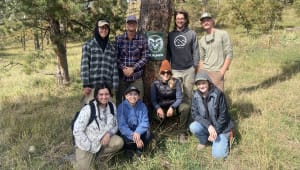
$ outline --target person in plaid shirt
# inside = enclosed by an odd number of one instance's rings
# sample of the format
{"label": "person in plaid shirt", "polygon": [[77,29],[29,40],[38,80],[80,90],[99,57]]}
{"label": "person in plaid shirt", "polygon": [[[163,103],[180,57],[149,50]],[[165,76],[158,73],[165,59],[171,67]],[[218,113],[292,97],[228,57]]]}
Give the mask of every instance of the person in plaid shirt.
{"label": "person in plaid shirt", "polygon": [[115,47],[117,54],[117,61],[119,72],[119,86],[118,93],[116,99],[117,104],[121,104],[124,91],[130,86],[134,86],[140,89],[140,98],[143,99],[144,91],[143,82],[142,78],[144,71],[144,67],[146,64],[149,56],[149,52],[147,40],[143,34],[137,33],[137,21],[136,17],[131,15],[126,18],[126,31],[124,34],[120,35],[115,38]]}
{"label": "person in plaid shirt", "polygon": [[119,79],[118,71],[117,66],[117,60],[115,51],[114,46],[110,43],[109,39],[110,27],[109,21],[103,19],[99,19],[96,24],[94,32],[94,38],[90,39],[84,44],[82,48],[81,71],[81,79],[83,84],[84,92],[84,97],[82,103],[88,104],[93,98],[94,90],[95,86],[99,84],[106,84],[114,91],[116,91],[118,87]]}

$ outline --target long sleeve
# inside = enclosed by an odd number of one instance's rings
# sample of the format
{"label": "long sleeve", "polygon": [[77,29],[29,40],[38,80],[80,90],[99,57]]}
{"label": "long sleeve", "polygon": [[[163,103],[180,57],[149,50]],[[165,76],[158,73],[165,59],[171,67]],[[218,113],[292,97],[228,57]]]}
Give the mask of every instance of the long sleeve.
{"label": "long sleeve", "polygon": [[227,58],[227,57],[232,59],[233,57],[233,51],[229,35],[228,33],[224,31],[223,37],[222,40],[224,52],[225,57]]}
{"label": "long sleeve", "polygon": [[160,106],[157,101],[157,90],[155,85],[153,81],[151,85],[151,100],[152,106],[156,109],[160,108]]}
{"label": "long sleeve", "polygon": [[[203,116],[206,114],[206,110],[203,105],[203,101],[201,100],[200,99],[201,96],[197,96],[196,98],[194,93],[194,96],[192,100],[191,113],[192,117],[194,120],[199,122],[199,123],[207,128],[208,128],[209,125],[211,125],[210,120],[209,122],[208,117]],[[203,106],[201,107],[201,109],[199,105]],[[194,92],[196,93],[198,92]]]}
{"label": "long sleeve", "polygon": [[81,67],[80,66],[81,72],[81,78],[83,85],[83,87],[89,87],[91,85],[89,81],[89,79],[90,75],[89,77],[90,71],[89,73],[90,67],[90,55],[91,57],[90,49],[89,45],[87,43],[83,45],[82,50]]}
{"label": "long sleeve", "polygon": [[128,110],[125,105],[124,102],[122,103],[118,106],[117,113],[117,117],[118,127],[122,135],[126,137],[128,139],[132,140],[132,136],[133,132],[129,127],[128,122],[127,124],[127,119],[128,119],[126,115],[125,115],[128,111]]}
{"label": "long sleeve", "polygon": [[137,113],[139,118],[138,121],[138,125],[135,131],[136,132],[141,135],[145,133],[149,128],[149,123],[148,112],[147,108],[144,103],[143,103],[140,101],[138,101],[138,111],[141,113]]}
{"label": "long sleeve", "polygon": [[183,96],[182,91],[181,84],[179,80],[177,80],[176,83],[176,101],[171,105],[175,108],[177,108],[182,102]]}
{"label": "long sleeve", "polygon": [[226,99],[224,94],[222,93],[219,97],[217,104],[218,102],[218,111],[220,112],[216,114],[218,114],[216,126],[216,130],[219,135],[228,125],[229,120],[230,122],[230,117],[228,111]]}
{"label": "long sleeve", "polygon": [[86,151],[90,151],[92,146],[91,147],[92,143],[88,138],[86,132],[85,133],[88,124],[91,113],[90,107],[87,104],[80,112],[75,122],[74,123],[73,135],[74,135],[76,145],[81,149]]}
{"label": "long sleeve", "polygon": [[192,48],[192,52],[194,64],[194,67],[197,68],[200,60],[199,46],[198,41],[197,35],[193,30],[193,36],[192,43],[193,41],[192,46],[193,46]]}

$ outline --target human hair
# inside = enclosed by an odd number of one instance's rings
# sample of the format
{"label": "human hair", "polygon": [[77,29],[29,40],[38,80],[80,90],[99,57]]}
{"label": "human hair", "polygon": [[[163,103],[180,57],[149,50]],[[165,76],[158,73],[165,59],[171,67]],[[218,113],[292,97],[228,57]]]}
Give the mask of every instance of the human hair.
{"label": "human hair", "polygon": [[103,84],[97,85],[95,88],[94,94],[94,98],[98,103],[97,98],[97,97],[99,90],[104,89],[108,89],[110,95],[112,98],[112,92],[110,87],[105,83]]}
{"label": "human hair", "polygon": [[186,21],[184,26],[187,27],[188,27],[189,23],[189,17],[188,12],[187,12],[183,10],[178,10],[174,12],[174,30],[176,30],[176,25],[177,27],[176,22],[176,16],[179,14],[183,14]]}

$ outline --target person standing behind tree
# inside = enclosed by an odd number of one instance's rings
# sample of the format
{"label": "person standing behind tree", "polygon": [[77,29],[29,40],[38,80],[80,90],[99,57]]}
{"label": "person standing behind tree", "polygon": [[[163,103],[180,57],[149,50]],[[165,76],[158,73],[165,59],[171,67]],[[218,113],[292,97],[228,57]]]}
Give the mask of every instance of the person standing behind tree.
{"label": "person standing behind tree", "polygon": [[233,55],[232,45],[231,44],[229,35],[226,31],[214,28],[214,24],[215,24],[211,14],[209,13],[203,13],[201,17],[200,16],[201,25],[206,32],[206,34],[200,40],[200,69],[206,71],[212,80],[213,83],[220,89],[224,92],[224,77],[226,72],[229,68]]}
{"label": "person standing behind tree", "polygon": [[126,31],[124,34],[120,35],[115,38],[115,47],[117,54],[117,60],[119,72],[120,79],[119,83],[119,87],[117,97],[117,104],[120,104],[122,100],[122,95],[129,86],[133,86],[137,87],[140,91],[140,99],[143,99],[144,91],[143,81],[142,78],[144,71],[145,66],[148,60],[149,54],[148,44],[146,38],[143,34],[137,33],[137,21],[136,17],[131,15],[126,18]]}
{"label": "person standing behind tree", "polygon": [[83,102],[86,104],[93,98],[94,89],[97,84],[107,83],[106,84],[115,91],[118,89],[119,78],[117,66],[117,60],[115,50],[113,45],[109,42],[110,25],[109,21],[103,19],[99,19],[96,24],[94,31],[94,38],[90,39],[84,44],[82,48],[81,71],[81,79],[83,84],[84,92],[85,97]]}
{"label": "person standing behind tree", "polygon": [[195,70],[198,70],[199,60],[199,48],[198,43],[197,36],[196,32],[188,28],[189,22],[189,17],[187,12],[183,11],[176,11],[174,14],[174,30],[168,34],[167,55],[167,59],[170,61],[172,69],[173,77],[180,79],[182,81],[184,98],[183,99],[185,103],[189,104],[191,103],[193,86],[194,86]]}
{"label": "person standing behind tree", "polygon": [[159,75],[160,73],[160,79],[152,82],[151,87],[151,102],[154,108],[154,111],[159,119],[165,120],[172,117],[176,116],[180,116],[180,120],[178,128],[178,131],[180,135],[180,143],[186,143],[186,138],[189,120],[190,114],[190,110],[187,104],[182,102],[182,93],[181,82],[177,79],[172,77],[172,73],[170,64],[167,60],[163,60],[161,65]]}

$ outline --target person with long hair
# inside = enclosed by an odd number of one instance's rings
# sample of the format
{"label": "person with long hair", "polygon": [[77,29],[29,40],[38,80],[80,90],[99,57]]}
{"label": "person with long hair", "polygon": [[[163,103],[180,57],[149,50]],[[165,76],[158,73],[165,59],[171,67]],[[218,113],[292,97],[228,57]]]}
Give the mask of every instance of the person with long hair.
{"label": "person with long hair", "polygon": [[[76,155],[75,169],[81,170],[93,168],[92,167],[95,160],[96,156],[100,156],[108,154],[114,153],[123,148],[124,142],[120,136],[116,135],[118,128],[116,114],[116,107],[113,103],[109,103],[111,99],[112,93],[111,88],[107,85],[103,84],[96,87],[94,91],[94,100],[90,101],[93,106],[96,115],[94,120],[89,123],[90,118],[92,113],[92,109],[90,104],[85,105],[81,110],[77,118],[74,123],[73,133],[75,141],[75,157]],[[112,111],[110,105],[113,104],[113,109]]]}

